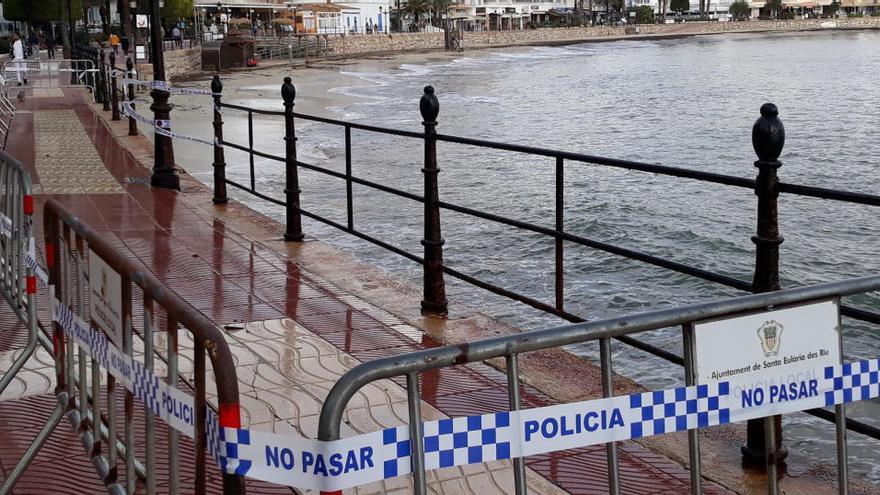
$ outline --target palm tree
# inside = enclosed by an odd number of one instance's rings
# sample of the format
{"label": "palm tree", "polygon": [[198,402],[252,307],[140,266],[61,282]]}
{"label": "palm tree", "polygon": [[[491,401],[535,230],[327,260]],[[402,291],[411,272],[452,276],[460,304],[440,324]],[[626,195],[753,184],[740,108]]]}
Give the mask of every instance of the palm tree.
{"label": "palm tree", "polygon": [[431,11],[431,0],[408,0],[406,4],[402,8],[403,12],[412,16],[414,24],[418,24],[424,14],[429,14]]}
{"label": "palm tree", "polygon": [[452,4],[451,0],[430,0],[431,8],[433,12],[434,24],[435,25],[439,26],[442,18],[442,14],[447,11],[448,7]]}

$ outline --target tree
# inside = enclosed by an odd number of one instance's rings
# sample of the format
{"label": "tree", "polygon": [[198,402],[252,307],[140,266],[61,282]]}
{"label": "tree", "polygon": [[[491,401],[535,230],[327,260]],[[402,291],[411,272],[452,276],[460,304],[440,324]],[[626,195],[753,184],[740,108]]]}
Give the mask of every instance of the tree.
{"label": "tree", "polygon": [[765,5],[765,11],[770,15],[775,18],[782,9],[782,0],[768,0]]}
{"label": "tree", "polygon": [[430,0],[408,0],[406,4],[402,8],[403,12],[412,16],[417,25],[423,15],[430,13],[431,9],[431,5]]}
{"label": "tree", "polygon": [[161,13],[165,17],[169,18],[182,19],[193,17],[193,0],[165,0]]}
{"label": "tree", "polygon": [[430,0],[430,8],[432,13],[432,17],[434,21],[433,24],[439,26],[443,15],[447,10],[452,3],[450,0]]}
{"label": "tree", "polygon": [[654,18],[654,14],[652,6],[642,5],[644,6],[632,7],[628,8],[627,11],[636,13],[635,18],[635,23],[640,24],[649,24],[653,23]]}
{"label": "tree", "polygon": [[[60,21],[65,13],[66,9],[66,0],[3,0],[3,15],[7,20],[34,23],[56,21]],[[81,0],[72,0],[74,12],[80,12],[82,3]]]}
{"label": "tree", "polygon": [[670,0],[670,10],[679,13],[690,10],[690,0]]}
{"label": "tree", "polygon": [[833,15],[840,9],[840,4],[839,2],[835,0],[828,6],[827,11],[828,14]]}
{"label": "tree", "polygon": [[747,19],[750,15],[751,9],[747,2],[743,0],[737,0],[731,4],[729,8],[729,13],[737,20],[742,20]]}

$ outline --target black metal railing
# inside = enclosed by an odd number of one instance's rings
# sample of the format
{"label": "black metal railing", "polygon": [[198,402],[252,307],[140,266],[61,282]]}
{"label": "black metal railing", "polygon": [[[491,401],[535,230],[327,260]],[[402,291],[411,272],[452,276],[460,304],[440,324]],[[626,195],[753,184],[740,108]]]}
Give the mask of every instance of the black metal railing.
{"label": "black metal railing", "polygon": [[[134,77],[134,64],[131,56],[127,56],[122,68],[122,61],[118,60],[114,51],[95,47],[76,45],[73,53],[82,60],[90,60],[98,70],[95,76],[95,101],[102,104],[102,111],[111,112],[111,119],[118,122],[125,113],[122,102],[134,100],[135,89],[133,85],[124,86],[123,81],[129,77]],[[129,135],[137,135],[138,133],[136,121],[133,116],[129,116]]]}
{"label": "black metal railing", "polygon": [[[776,172],[781,164],[778,159],[784,144],[784,131],[775,106],[765,103],[753,130],[753,143],[759,159],[754,163],[759,171],[756,179],[751,179],[661,165],[622,160],[543,148],[440,134],[435,131],[438,105],[433,88],[427,87],[420,103],[424,132],[405,131],[297,113],[293,112],[295,90],[288,77],[281,88],[285,111],[270,111],[221,102],[222,83],[216,75],[211,85],[215,96],[214,126],[215,134],[214,163],[214,203],[226,203],[228,185],[286,209],[286,240],[302,240],[301,215],[345,232],[423,265],[424,288],[422,306],[426,312],[444,313],[446,309],[444,274],[574,323],[585,322],[584,318],[565,310],[563,264],[566,242],[572,243],[741,290],[755,293],[779,290],[778,257],[782,239],[779,235],[776,201],[779,193],[880,207],[880,196],[779,182]],[[565,229],[564,186],[566,162],[597,165],[753,190],[758,197],[758,230],[752,240],[756,245],[755,274],[752,282],[570,232]],[[554,224],[552,228],[440,200],[438,196],[436,142],[454,143],[485,149],[500,150],[555,159],[555,187]],[[545,236],[554,239],[554,302],[547,302],[492,283],[443,264],[443,240],[440,230],[440,212],[450,211]],[[352,130],[420,140],[424,142],[424,195],[415,194],[352,174]],[[356,228],[354,222],[353,183],[424,204],[424,255],[408,251]],[[345,173],[297,159],[295,120],[304,120],[337,126],[345,133]],[[346,222],[342,224],[300,206],[299,170],[307,170],[345,181],[346,191]],[[253,118],[254,114],[285,119],[285,157],[254,149]],[[279,199],[256,187],[255,156],[286,164],[285,199]],[[248,120],[248,143],[244,145],[224,139],[221,108],[245,112]],[[249,154],[249,183],[245,184],[226,178],[225,147]],[[682,366],[684,359],[674,353],[628,336],[619,336],[617,340]],[[880,324],[880,314],[844,304],[842,315],[874,324]],[[852,430],[880,440],[880,429],[848,418],[847,425]],[[833,421],[834,413],[824,410],[811,410],[809,414]]]}

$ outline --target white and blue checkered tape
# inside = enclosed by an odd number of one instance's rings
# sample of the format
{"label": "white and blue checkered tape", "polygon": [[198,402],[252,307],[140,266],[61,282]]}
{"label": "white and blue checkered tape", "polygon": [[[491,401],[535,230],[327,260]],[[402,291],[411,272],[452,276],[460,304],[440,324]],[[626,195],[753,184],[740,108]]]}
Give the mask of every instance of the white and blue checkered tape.
{"label": "white and blue checkered tape", "polygon": [[[36,257],[35,243],[32,237],[28,239],[28,247],[25,253],[25,262],[39,281],[46,285],[48,284],[48,276],[46,272],[40,265]],[[0,212],[0,236],[11,238],[15,235],[13,223],[11,219]]]}
{"label": "white and blue checkered tape", "polygon": [[[880,397],[880,358],[835,366],[824,366],[789,377],[774,369],[756,378],[735,377],[731,380],[523,410],[423,422],[422,427],[426,469],[433,469],[481,463],[711,426]],[[330,442],[245,429],[221,428],[216,412],[208,409],[206,429],[207,451],[225,472],[304,489],[338,490],[411,473],[412,451],[408,426],[399,426]],[[119,352],[100,331],[92,329],[64,306],[56,303],[52,313],[66,333],[103,364],[170,426],[193,437],[193,397],[169,386],[142,364]]]}

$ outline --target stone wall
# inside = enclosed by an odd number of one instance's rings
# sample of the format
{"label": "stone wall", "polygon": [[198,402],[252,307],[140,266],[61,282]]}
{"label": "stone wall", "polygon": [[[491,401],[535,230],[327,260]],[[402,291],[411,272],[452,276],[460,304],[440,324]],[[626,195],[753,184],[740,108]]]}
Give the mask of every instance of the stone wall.
{"label": "stone wall", "polygon": [[[164,53],[164,58],[166,74],[166,80],[173,80],[192,72],[201,70],[201,52],[200,48],[194,48],[184,50],[168,51]],[[142,80],[152,80],[153,76],[152,64],[140,63],[138,66],[138,78]]]}
{"label": "stone wall", "polygon": [[[665,25],[640,25],[638,35],[626,35],[622,27],[545,28],[541,29],[504,31],[465,32],[462,44],[465,49],[473,49],[504,46],[567,43],[616,39],[637,39],[641,37],[682,36],[728,32],[767,31],[794,31],[824,29],[821,23],[834,22],[839,29],[880,29],[880,16],[845,19],[819,19],[776,21],[710,22]],[[328,42],[334,57],[344,57],[357,55],[396,52],[436,50],[444,49],[444,33],[397,33],[384,35],[357,35],[329,37]]]}
{"label": "stone wall", "polygon": [[444,49],[444,33],[438,32],[436,33],[404,33],[342,36],[332,36],[327,39],[333,56],[346,56],[360,54],[390,52],[397,52]]}

